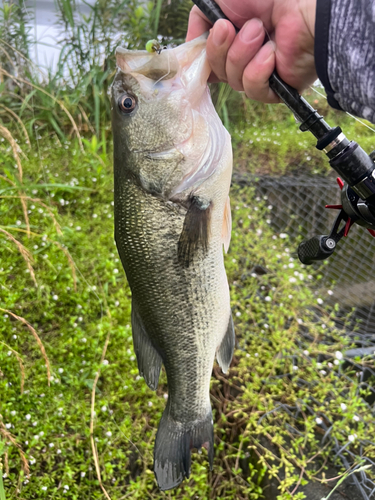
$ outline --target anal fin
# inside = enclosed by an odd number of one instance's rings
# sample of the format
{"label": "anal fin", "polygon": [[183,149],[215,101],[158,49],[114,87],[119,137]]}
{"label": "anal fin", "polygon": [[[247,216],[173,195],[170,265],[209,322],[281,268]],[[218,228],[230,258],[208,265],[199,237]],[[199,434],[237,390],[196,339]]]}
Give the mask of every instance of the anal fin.
{"label": "anal fin", "polygon": [[157,389],[162,362],[161,357],[152,344],[146,331],[134,301],[132,299],[132,311],[131,315],[133,340],[134,348],[136,354],[139,372],[141,376],[143,376],[149,388],[153,390]]}
{"label": "anal fin", "polygon": [[235,337],[234,326],[233,321],[231,313],[230,315],[227,330],[223,339],[217,351],[216,356],[217,361],[221,368],[224,373],[227,373],[233,356],[235,344]]}

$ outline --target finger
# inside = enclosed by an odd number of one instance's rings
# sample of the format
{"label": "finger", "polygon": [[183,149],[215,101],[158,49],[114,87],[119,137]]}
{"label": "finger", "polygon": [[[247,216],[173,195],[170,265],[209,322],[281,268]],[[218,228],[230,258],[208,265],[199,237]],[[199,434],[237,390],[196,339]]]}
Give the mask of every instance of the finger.
{"label": "finger", "polygon": [[240,29],[249,19],[260,18],[269,32],[273,28],[272,16],[275,2],[270,0],[253,0],[249,1],[239,0],[215,0],[226,16]]}
{"label": "finger", "polygon": [[267,103],[278,103],[280,100],[277,95],[273,92],[269,86],[269,79],[275,68],[276,60],[276,56],[275,52],[276,46],[274,42],[269,41],[261,48],[253,59],[248,64],[245,69],[242,82],[246,95],[251,99]]}
{"label": "finger", "polygon": [[248,64],[254,57],[260,49],[263,43],[265,35],[265,32],[262,21],[258,19],[252,19],[247,22],[236,37],[229,50],[226,63],[226,73],[229,85],[235,90],[243,91],[242,77],[244,70]]}
{"label": "finger", "polygon": [[225,68],[226,66],[226,60],[228,51],[235,38],[236,34],[234,26],[228,21],[220,19],[216,22],[210,33],[207,43],[207,56],[212,71],[220,81],[227,82],[227,77]]}
{"label": "finger", "polygon": [[188,25],[188,29],[186,39],[187,42],[201,35],[210,29],[212,25],[200,10],[198,7],[194,5],[190,12]]}

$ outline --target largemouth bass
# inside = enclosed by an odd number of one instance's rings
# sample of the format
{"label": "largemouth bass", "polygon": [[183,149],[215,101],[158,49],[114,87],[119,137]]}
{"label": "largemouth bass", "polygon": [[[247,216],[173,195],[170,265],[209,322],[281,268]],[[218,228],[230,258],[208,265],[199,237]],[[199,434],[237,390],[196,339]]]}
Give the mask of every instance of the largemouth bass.
{"label": "largemouth bass", "polygon": [[119,48],[116,53],[118,70],[111,88],[114,150],[115,214],[115,238],[118,250],[132,293],[132,330],[139,371],[151,389],[156,390],[162,363],[165,367],[168,383],[168,401],[158,429],[154,451],[154,470],[159,487],[163,490],[174,488],[190,473],[191,449],[206,447],[211,468],[213,460],[213,423],[209,392],[211,374],[215,356],[223,371],[227,372],[232,358],[235,340],[230,305],[228,284],[223,261],[223,247],[227,250],[232,229],[228,194],[231,180],[232,164],[231,141],[213,106],[207,85],[210,70],[206,57],[206,37],[204,36],[183,45],[151,54],[146,51],[130,51]]}

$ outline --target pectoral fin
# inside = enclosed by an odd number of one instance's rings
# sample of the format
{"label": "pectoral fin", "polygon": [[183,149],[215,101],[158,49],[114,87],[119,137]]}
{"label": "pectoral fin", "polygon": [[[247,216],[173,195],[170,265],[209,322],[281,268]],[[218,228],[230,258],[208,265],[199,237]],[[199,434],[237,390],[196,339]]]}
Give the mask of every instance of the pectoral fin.
{"label": "pectoral fin", "polygon": [[226,333],[217,351],[216,356],[217,361],[221,368],[224,373],[227,373],[233,356],[235,344],[235,337],[234,326],[233,321],[231,313],[230,316]]}
{"label": "pectoral fin", "polygon": [[225,253],[227,253],[230,244],[231,236],[232,222],[230,204],[230,199],[228,195],[224,210],[224,214],[222,232],[222,237],[224,248]]}
{"label": "pectoral fin", "polygon": [[184,222],[182,231],[178,243],[178,260],[188,268],[197,250],[200,248],[207,252],[210,232],[210,226],[211,204],[196,197],[192,197],[190,203]]}
{"label": "pectoral fin", "polygon": [[132,325],[132,331],[134,348],[137,358],[138,367],[140,375],[143,376],[150,389],[155,390],[157,389],[162,362],[162,359],[159,354],[153,346],[145,329],[141,318],[137,310],[134,300],[132,302],[132,311],[131,315]]}

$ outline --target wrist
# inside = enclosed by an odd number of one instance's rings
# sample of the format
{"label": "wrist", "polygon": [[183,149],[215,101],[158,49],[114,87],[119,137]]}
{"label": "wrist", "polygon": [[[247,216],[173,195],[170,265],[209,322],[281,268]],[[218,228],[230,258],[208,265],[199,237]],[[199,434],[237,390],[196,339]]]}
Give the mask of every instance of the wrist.
{"label": "wrist", "polygon": [[317,0],[299,0],[298,5],[299,3],[299,9],[303,18],[310,35],[314,40],[315,36],[316,9]]}

